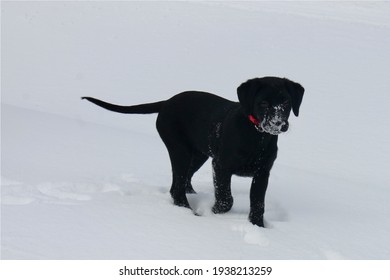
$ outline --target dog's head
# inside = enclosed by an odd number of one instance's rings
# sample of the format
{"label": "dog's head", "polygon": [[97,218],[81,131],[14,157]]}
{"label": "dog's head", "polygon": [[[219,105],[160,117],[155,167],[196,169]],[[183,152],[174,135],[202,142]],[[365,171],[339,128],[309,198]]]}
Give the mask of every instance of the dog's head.
{"label": "dog's head", "polygon": [[268,133],[273,135],[277,135],[288,130],[289,126],[288,120],[291,109],[296,117],[299,115],[299,108],[301,104],[304,92],[304,88],[299,84],[291,81],[285,78],[269,77],[264,77],[262,78],[255,78],[243,83],[238,87],[237,92],[239,100],[244,110],[244,112],[259,131]]}

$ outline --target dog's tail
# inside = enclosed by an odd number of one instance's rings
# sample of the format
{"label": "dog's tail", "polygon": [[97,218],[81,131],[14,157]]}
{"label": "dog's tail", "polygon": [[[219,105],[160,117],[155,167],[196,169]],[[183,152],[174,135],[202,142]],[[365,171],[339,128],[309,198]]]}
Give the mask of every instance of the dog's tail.
{"label": "dog's tail", "polygon": [[95,104],[108,110],[120,113],[129,114],[147,114],[156,113],[160,112],[160,110],[165,101],[161,101],[153,103],[144,104],[129,106],[125,106],[117,105],[109,103],[90,97],[82,97],[82,99],[85,99]]}

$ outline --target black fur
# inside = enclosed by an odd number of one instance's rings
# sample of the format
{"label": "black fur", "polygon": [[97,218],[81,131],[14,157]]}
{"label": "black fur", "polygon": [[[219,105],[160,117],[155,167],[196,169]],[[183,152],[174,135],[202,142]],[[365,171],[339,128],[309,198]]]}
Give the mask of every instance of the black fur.
{"label": "black fur", "polygon": [[277,156],[277,146],[278,134],[288,130],[288,120],[291,109],[297,117],[304,92],[304,88],[299,84],[283,78],[271,77],[250,79],[238,87],[237,91],[239,102],[233,102],[209,93],[194,91],[184,92],[174,96],[168,100],[159,102],[132,106],[121,106],[108,103],[89,97],[82,97],[108,110],[122,113],[135,114],[159,113],[157,119],[157,129],[168,150],[172,166],[173,180],[170,191],[174,204],[190,208],[186,194],[194,192],[191,182],[192,176],[205,162],[209,157],[213,157],[212,164],[214,173],[215,203],[212,209],[213,213],[224,213],[230,210],[233,204],[233,198],[231,192],[231,175],[248,176],[253,177],[250,192],[250,208],[249,219],[251,223],[263,227],[264,202],[270,171]]}

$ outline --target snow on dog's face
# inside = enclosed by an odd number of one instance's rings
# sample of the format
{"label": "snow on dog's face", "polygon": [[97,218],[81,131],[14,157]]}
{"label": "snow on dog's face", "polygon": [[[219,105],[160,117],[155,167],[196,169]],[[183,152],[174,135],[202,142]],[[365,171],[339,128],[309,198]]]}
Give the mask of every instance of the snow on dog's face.
{"label": "snow on dog's face", "polygon": [[303,96],[304,89],[301,85],[284,78],[270,77],[265,77],[263,78],[256,78],[243,83],[238,89],[238,96],[245,113],[260,132],[268,133],[273,135],[277,135],[288,130],[289,126],[288,119],[292,108],[292,110],[297,117],[299,113],[299,109]]}
{"label": "snow on dog's face", "polygon": [[287,100],[281,104],[272,105],[268,102],[262,101],[267,107],[262,109],[258,111],[258,118],[260,122],[260,128],[265,132],[273,135],[277,135],[288,130],[289,126],[288,119],[290,114],[291,106],[289,100]]}

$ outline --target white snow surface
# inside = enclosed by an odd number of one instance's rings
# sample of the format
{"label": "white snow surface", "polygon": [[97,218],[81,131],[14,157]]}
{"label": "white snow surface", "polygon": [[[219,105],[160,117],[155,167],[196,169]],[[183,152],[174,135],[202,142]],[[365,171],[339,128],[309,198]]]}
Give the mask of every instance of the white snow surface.
{"label": "white snow surface", "polygon": [[[2,2],[1,166],[1,258],[6,259],[390,259],[390,253],[390,4],[384,2],[108,2]],[[195,216],[187,209],[173,206],[169,193],[171,169],[167,152],[155,129],[156,115],[125,115],[109,112],[80,99],[81,96],[93,96],[110,102],[127,105],[164,100],[184,90],[205,90],[236,101],[236,88],[247,79],[262,76],[286,77],[302,84],[306,89],[299,117],[290,116],[290,131],[279,136],[279,155],[272,170],[266,200],[266,228],[259,228],[248,223],[250,178],[233,177],[232,187],[235,203],[231,211],[222,215],[214,215],[210,210],[214,200],[211,165],[208,161],[192,180],[197,193],[189,196],[190,205],[202,216]]]}

